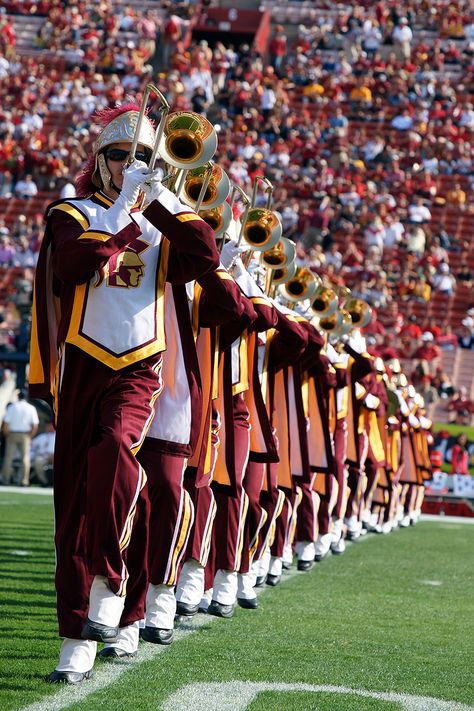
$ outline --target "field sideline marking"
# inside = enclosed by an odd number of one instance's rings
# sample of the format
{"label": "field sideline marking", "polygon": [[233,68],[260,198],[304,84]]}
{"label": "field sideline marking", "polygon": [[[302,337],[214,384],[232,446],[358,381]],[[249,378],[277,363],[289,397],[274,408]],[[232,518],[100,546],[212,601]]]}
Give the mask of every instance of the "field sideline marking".
{"label": "field sideline marking", "polygon": [[162,711],[215,711],[245,711],[248,707],[261,692],[275,691],[284,692],[297,692],[328,693],[352,695],[398,703],[403,711],[471,711],[474,707],[453,701],[446,701],[430,697],[416,696],[394,692],[381,692],[330,685],[313,685],[302,683],[255,682],[245,681],[197,683],[187,685],[172,694],[161,707]]}
{"label": "field sideline marking", "polygon": [[[11,493],[27,495],[31,495],[52,496],[53,490],[51,487],[41,488],[30,487],[2,486],[0,489],[0,493]],[[445,516],[426,514],[422,514],[420,520],[423,521],[429,521],[442,523],[445,522],[454,522],[459,523],[474,524],[474,517],[468,518],[470,517]]]}

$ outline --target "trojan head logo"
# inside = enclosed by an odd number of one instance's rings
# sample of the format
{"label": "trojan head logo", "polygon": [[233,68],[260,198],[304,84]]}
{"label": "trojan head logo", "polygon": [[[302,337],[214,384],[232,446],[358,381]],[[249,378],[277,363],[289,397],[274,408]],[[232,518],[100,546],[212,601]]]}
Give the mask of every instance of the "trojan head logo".
{"label": "trojan head logo", "polygon": [[99,287],[105,279],[107,286],[121,288],[138,288],[144,275],[145,264],[140,256],[150,245],[142,240],[137,239],[127,246],[126,250],[112,256],[104,267],[100,270],[98,279],[94,286]]}

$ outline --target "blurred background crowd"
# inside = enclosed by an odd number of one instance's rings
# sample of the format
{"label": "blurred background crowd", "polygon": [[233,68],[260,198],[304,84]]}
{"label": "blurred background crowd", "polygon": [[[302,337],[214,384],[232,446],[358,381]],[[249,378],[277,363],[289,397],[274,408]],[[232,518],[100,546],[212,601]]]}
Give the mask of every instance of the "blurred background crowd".
{"label": "blurred background crowd", "polygon": [[[148,0],[137,5],[116,0],[71,3],[58,0],[4,0],[0,9],[0,89],[3,99],[0,109],[0,353],[11,355],[24,347],[33,273],[41,241],[44,208],[52,199],[75,196],[74,181],[95,136],[90,114],[138,93],[151,81],[165,94],[173,110],[189,109],[206,115],[219,131],[218,161],[233,181],[249,191],[253,176],[264,173],[275,185],[274,208],[280,212],[285,235],[297,242],[297,257],[333,285],[345,285],[374,307],[374,317],[365,331],[372,352],[402,359],[415,384],[441,420],[469,424],[474,410],[474,240],[473,170],[474,102],[474,11],[469,0],[388,0],[335,3],[323,0],[262,1],[258,12],[255,3]],[[255,36],[239,36],[212,20],[214,9],[227,12],[229,27],[246,6],[255,10]],[[17,364],[7,360],[4,367],[14,371]]]}

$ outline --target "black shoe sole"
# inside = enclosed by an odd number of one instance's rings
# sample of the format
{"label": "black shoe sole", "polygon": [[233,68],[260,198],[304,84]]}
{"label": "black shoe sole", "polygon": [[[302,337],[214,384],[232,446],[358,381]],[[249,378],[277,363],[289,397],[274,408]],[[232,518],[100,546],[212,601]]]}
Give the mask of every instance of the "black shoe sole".
{"label": "black shoe sole", "polygon": [[256,598],[249,600],[242,598],[237,598],[237,602],[240,607],[244,609],[257,609],[259,605],[258,602],[257,598]]}
{"label": "black shoe sole", "polygon": [[53,684],[58,684],[77,685],[88,679],[92,678],[93,673],[92,670],[83,673],[75,672],[63,672],[55,670],[45,678],[45,682]]}
{"label": "black shoe sole", "polygon": [[[164,630],[157,628],[146,627],[140,630],[140,637],[145,641],[153,644],[170,645],[173,641],[173,630]],[[169,635],[162,635],[162,633],[172,633]]]}

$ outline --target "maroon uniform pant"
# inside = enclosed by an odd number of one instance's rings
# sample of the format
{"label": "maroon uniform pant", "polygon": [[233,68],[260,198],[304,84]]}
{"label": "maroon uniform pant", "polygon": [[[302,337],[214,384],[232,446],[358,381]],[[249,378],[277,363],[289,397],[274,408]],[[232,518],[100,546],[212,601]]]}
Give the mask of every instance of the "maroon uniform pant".
{"label": "maroon uniform pant", "polygon": [[112,592],[127,597],[121,625],[125,626],[143,617],[146,588],[147,515],[146,476],[136,457],[153,413],[153,403],[161,388],[160,373],[161,356],[156,356],[118,371],[113,370],[73,346],[66,345],[59,365],[60,381],[57,385],[56,413],[57,423],[54,462],[54,487],[57,607],[60,635],[78,640],[87,617],[91,584],[96,575],[107,577]]}
{"label": "maroon uniform pant", "polygon": [[150,502],[149,551],[148,559],[149,581],[154,585],[175,585],[181,560],[185,552],[194,516],[194,508],[189,494],[183,486],[183,480],[187,458],[157,451],[153,438],[146,438],[140,454],[140,458],[148,478],[148,493]]}
{"label": "maroon uniform pant", "polygon": [[249,572],[257,547],[261,529],[267,517],[267,513],[260,503],[260,495],[262,487],[265,470],[265,463],[249,462],[245,473],[244,486],[248,499],[248,510],[244,528],[244,533],[240,572],[245,573]]}
{"label": "maroon uniform pant", "polygon": [[304,477],[295,477],[296,482],[301,491],[301,500],[298,507],[298,511],[296,527],[296,541],[309,541],[313,542],[316,540],[318,531],[318,521],[319,497],[313,489],[314,481],[316,477],[316,473],[308,474]]}
{"label": "maroon uniform pant", "polygon": [[347,504],[346,516],[349,518],[353,516],[360,517],[365,485],[364,469],[368,446],[367,436],[365,432],[358,435],[359,443],[359,452],[360,460],[358,464],[350,464],[349,469],[348,484],[350,492]]}
{"label": "maroon uniform pant", "polygon": [[234,440],[234,454],[233,491],[219,485],[214,488],[214,492],[217,508],[213,532],[212,546],[214,555],[211,554],[209,561],[214,567],[214,572],[220,569],[238,571],[240,566],[244,529],[248,505],[248,499],[243,486],[243,481],[249,455],[250,441],[248,415],[248,410],[242,398],[234,398],[233,428]]}
{"label": "maroon uniform pant", "polygon": [[347,499],[346,489],[347,481],[347,472],[345,464],[346,457],[347,437],[347,432],[345,420],[339,419],[336,424],[334,435],[334,461],[335,469],[334,473],[338,484],[338,489],[337,498],[334,510],[334,514],[337,519],[343,518],[345,514]]}
{"label": "maroon uniform pant", "polygon": [[329,533],[330,527],[331,517],[333,510],[332,505],[335,494],[334,495],[334,490],[337,485],[336,478],[330,473],[326,478],[326,492],[320,495],[320,504],[318,513],[319,535],[324,535]]}
{"label": "maroon uniform pant", "polygon": [[187,476],[185,478],[185,486],[190,496],[194,506],[194,523],[190,535],[185,560],[191,558],[199,562],[201,566],[205,567],[208,561],[211,543],[212,533],[216,511],[215,499],[212,490],[208,484],[204,486],[196,487],[194,478]]}

